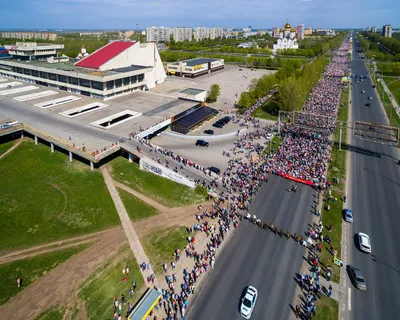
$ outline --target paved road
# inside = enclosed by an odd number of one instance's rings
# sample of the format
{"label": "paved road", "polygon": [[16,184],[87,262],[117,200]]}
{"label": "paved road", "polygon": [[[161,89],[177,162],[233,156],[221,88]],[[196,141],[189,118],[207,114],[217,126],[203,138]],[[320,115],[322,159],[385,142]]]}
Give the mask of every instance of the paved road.
{"label": "paved road", "polygon": [[[210,272],[194,298],[187,315],[187,319],[194,320],[210,319],[227,320],[242,319],[238,311],[240,294],[246,285],[253,285],[258,289],[259,297],[253,313],[252,319],[288,319],[296,285],[294,279],[295,273],[299,271],[303,262],[302,257],[305,253],[305,248],[296,243],[291,239],[281,238],[270,231],[264,231],[244,220],[239,228],[226,245],[216,261],[215,269]],[[312,220],[313,190],[309,187],[302,185],[298,187],[297,193],[292,193],[285,191],[292,183],[276,176],[271,176],[269,182],[263,185],[253,202],[251,212],[267,222],[276,224],[278,228],[291,231],[291,233],[302,232],[307,229],[308,225]]]}
{"label": "paved road", "polygon": [[[400,310],[400,300],[398,294],[400,287],[400,234],[398,230],[400,223],[400,167],[396,163],[400,157],[398,150],[393,147],[356,140],[351,140],[351,144],[374,152],[381,153],[381,157],[365,154],[350,152],[351,166],[350,170],[351,188],[349,192],[349,204],[354,212],[354,222],[351,227],[348,237],[350,250],[348,256],[348,262],[357,265],[363,272],[366,279],[368,288],[366,292],[359,291],[352,286],[349,319],[399,319],[398,310]],[[384,123],[388,123],[382,108],[377,99],[376,91],[372,87],[372,79],[365,79],[359,83],[353,82],[352,103],[353,101],[352,118],[357,120]],[[359,251],[355,245],[353,235],[359,232],[367,233],[372,238],[372,255],[365,254]],[[356,59],[352,63],[353,74],[368,74],[364,60]],[[372,96],[371,107],[366,107],[367,96]],[[360,93],[364,89],[366,94]]]}

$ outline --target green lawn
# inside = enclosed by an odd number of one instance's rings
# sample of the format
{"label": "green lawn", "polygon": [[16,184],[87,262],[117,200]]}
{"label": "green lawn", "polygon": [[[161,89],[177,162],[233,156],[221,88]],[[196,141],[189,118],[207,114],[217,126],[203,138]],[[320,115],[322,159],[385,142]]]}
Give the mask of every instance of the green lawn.
{"label": "green lawn", "polygon": [[[276,135],[275,135],[272,140],[265,148],[263,152],[263,155],[270,154],[272,155],[277,152],[283,140],[280,136]],[[270,152],[271,150],[271,154]]]}
{"label": "green lawn", "polygon": [[65,308],[63,307],[58,306],[54,306],[43,312],[34,320],[63,320],[65,312]]}
{"label": "green lawn", "polygon": [[99,171],[90,171],[89,167],[75,162],[69,163],[66,155],[56,152],[52,154],[49,147],[42,145],[35,146],[33,142],[23,142],[19,147],[15,149],[6,157],[0,160],[0,205],[1,209],[0,214],[0,232],[1,236],[0,249],[22,248],[101,230],[119,224],[119,219],[115,208],[104,182],[102,175]]}
{"label": "green lawn", "polygon": [[[163,263],[171,264],[169,263],[174,260],[174,252],[178,247],[182,251],[185,247],[187,243],[187,232],[185,227],[172,227],[161,230],[158,230],[146,235],[142,242],[145,251],[151,262],[152,266],[156,273],[161,273]],[[168,267],[170,268],[170,264]]]}
{"label": "green lawn", "polygon": [[[8,300],[22,290],[40,278],[43,274],[47,273],[74,255],[81,252],[93,244],[90,243],[66,249],[44,254],[34,257],[13,262],[6,264],[0,265],[0,306]],[[18,289],[16,281],[18,277],[22,279],[22,287]]]}
{"label": "green lawn", "polygon": [[[340,128],[338,124],[335,131],[335,143],[332,149],[332,160],[329,164],[328,175],[328,180],[332,182],[331,188],[333,197],[338,198],[336,203],[324,196],[324,207],[322,211],[323,217],[322,221],[324,226],[323,236],[327,235],[331,238],[334,249],[338,251],[337,257],[341,258],[341,249],[342,217],[343,200],[346,178],[346,166],[347,146],[346,142],[347,134],[347,129],[345,125],[343,126],[342,135],[342,150],[339,150],[339,142]],[[333,253],[330,252],[330,247],[325,243],[324,248],[320,255],[321,262],[326,266],[332,266],[332,281],[339,282],[340,280],[340,268],[333,263]],[[348,118],[348,106],[349,90],[345,89],[342,94],[340,104],[345,105],[339,107],[339,110],[337,120],[346,123]],[[331,232],[327,229],[331,224],[333,228]],[[326,210],[328,204],[330,204],[330,211]],[[336,179],[339,179],[339,183],[335,183]]]}
{"label": "green lawn", "polygon": [[205,188],[199,187],[192,189],[186,186],[148,172],[140,170],[139,166],[136,162],[131,163],[124,158],[118,157],[111,162],[113,168],[112,173],[114,179],[129,186],[137,191],[142,193],[150,197],[166,206],[171,207],[183,206],[196,203],[202,202],[207,200],[207,191]]}
{"label": "green lawn", "polygon": [[138,198],[127,192],[121,189],[118,189],[119,194],[127,211],[129,216],[132,221],[136,221],[141,219],[150,217],[158,214],[159,211]]}
{"label": "green lawn", "polygon": [[[112,319],[114,311],[113,298],[115,295],[121,302],[121,294],[125,295],[126,303],[122,310],[122,317],[127,313],[127,306],[130,301],[134,304],[137,299],[141,296],[143,289],[143,278],[139,268],[138,263],[129,248],[126,247],[119,252],[117,256],[110,259],[105,265],[90,276],[82,285],[78,295],[84,302],[88,319],[105,320]],[[130,273],[125,284],[122,280],[123,276],[122,270],[125,266],[129,267]],[[132,280],[136,280],[137,287],[135,292],[131,297],[128,293],[132,286]]]}
{"label": "green lawn", "polygon": [[253,116],[257,118],[261,118],[263,119],[276,121],[278,120],[278,116],[279,106],[277,101],[276,98],[272,97],[272,98],[268,100],[262,105],[253,112]]}
{"label": "green lawn", "polygon": [[3,142],[2,143],[0,139],[0,156],[10,149],[16,142],[17,141],[11,141]]}
{"label": "green lawn", "polygon": [[[387,77],[383,77],[383,78],[389,89],[395,98],[395,99],[399,106],[400,106],[400,80],[397,79],[399,78]],[[386,109],[386,105],[385,107],[387,114],[390,119],[391,123],[400,126],[400,120],[394,109],[391,104],[389,104],[390,108]],[[384,99],[383,96],[383,90],[381,86],[380,87],[380,91],[381,99],[383,99],[388,102],[390,101],[385,92],[385,94]],[[379,86],[378,89],[379,91]]]}
{"label": "green lawn", "polygon": [[316,315],[311,319],[316,320],[336,320],[338,319],[339,305],[337,301],[328,297],[327,296],[323,294],[320,299],[317,300],[315,304],[316,304]]}

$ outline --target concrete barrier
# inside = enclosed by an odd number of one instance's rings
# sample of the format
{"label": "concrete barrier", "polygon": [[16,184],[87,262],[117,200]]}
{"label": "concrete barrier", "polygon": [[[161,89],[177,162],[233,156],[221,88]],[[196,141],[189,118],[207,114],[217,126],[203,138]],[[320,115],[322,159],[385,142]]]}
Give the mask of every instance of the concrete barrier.
{"label": "concrete barrier", "polygon": [[[169,136],[177,139],[192,140],[208,140],[206,141],[213,140],[221,140],[232,137],[237,135],[237,131],[233,132],[227,133],[226,134],[214,135],[209,135],[193,136],[180,134],[169,132],[162,132],[161,135]],[[241,129],[240,132],[241,133],[247,130],[248,129]]]}

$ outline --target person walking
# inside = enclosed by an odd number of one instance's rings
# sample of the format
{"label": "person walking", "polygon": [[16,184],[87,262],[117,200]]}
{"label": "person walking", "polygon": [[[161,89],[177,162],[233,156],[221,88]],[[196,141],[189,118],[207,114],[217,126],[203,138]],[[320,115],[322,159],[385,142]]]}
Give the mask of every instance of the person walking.
{"label": "person walking", "polygon": [[300,317],[301,309],[299,305],[296,305],[295,310],[296,319]]}
{"label": "person walking", "polygon": [[17,278],[16,283],[17,281],[17,287],[20,288],[22,284],[22,279],[21,278]]}

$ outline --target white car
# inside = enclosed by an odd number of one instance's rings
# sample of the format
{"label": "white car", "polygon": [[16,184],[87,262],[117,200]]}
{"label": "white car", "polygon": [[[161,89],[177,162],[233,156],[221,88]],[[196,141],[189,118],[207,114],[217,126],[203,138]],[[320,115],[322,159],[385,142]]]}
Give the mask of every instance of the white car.
{"label": "white car", "polygon": [[256,303],[258,295],[257,289],[256,288],[252,286],[248,286],[245,290],[241,300],[240,310],[241,316],[245,318],[246,319],[250,319]]}
{"label": "white car", "polygon": [[362,90],[361,93],[365,93],[365,90]]}
{"label": "white car", "polygon": [[359,232],[361,233],[358,233],[359,246],[361,250],[367,253],[371,253],[371,242],[369,237],[367,234],[363,233]]}
{"label": "white car", "polygon": [[271,140],[273,138],[273,134],[269,133],[266,135],[266,139],[269,140]]}

